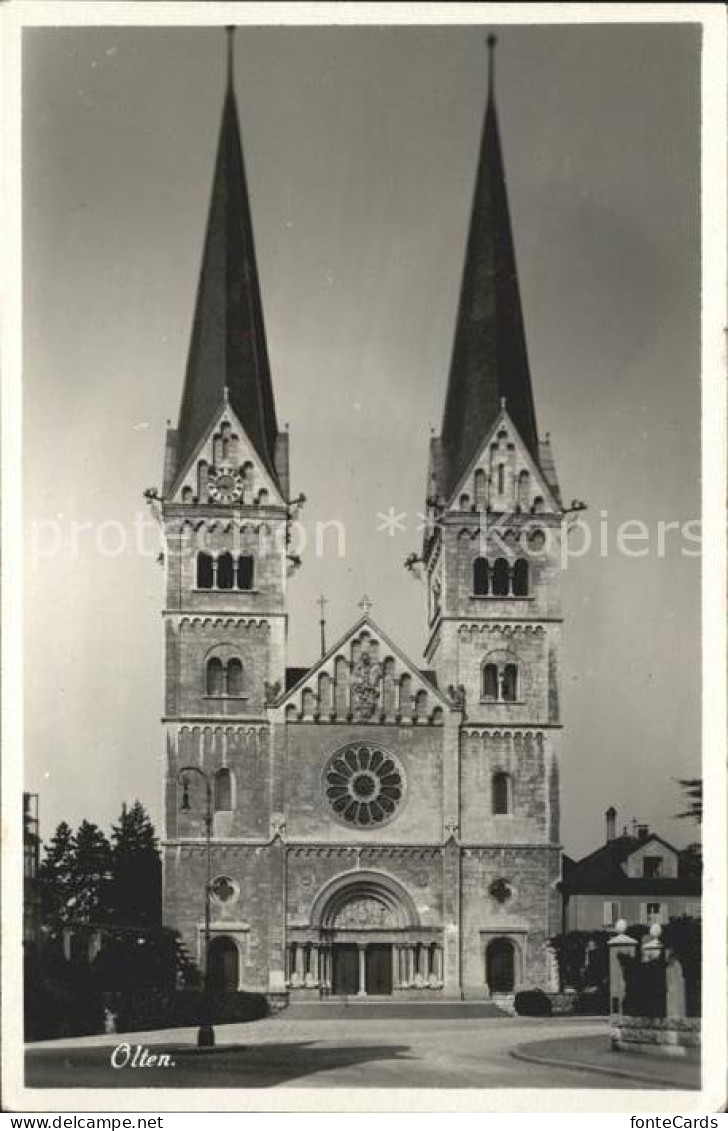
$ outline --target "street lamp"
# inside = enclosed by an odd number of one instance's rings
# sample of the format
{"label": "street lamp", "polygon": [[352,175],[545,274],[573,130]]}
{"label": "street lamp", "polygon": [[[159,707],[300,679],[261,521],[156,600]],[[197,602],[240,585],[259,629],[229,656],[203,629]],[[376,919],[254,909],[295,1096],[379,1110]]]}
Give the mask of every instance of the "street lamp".
{"label": "street lamp", "polygon": [[203,1018],[198,1029],[197,1040],[198,1047],[213,1047],[215,1043],[215,1033],[211,1018],[210,983],[210,920],[211,876],[211,838],[213,811],[213,798],[211,781],[207,773],[198,766],[185,766],[178,769],[177,780],[182,779],[183,794],[180,808],[182,812],[190,812],[189,783],[186,775],[193,773],[200,775],[205,782],[206,798],[205,816],[206,870],[204,918],[204,977],[203,1000]]}

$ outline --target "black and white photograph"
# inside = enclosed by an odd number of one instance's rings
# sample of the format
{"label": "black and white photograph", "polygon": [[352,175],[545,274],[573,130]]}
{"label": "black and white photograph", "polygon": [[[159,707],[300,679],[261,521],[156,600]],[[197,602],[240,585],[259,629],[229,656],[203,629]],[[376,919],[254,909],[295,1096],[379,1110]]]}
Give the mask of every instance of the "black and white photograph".
{"label": "black and white photograph", "polygon": [[18,57],[6,80],[9,266],[3,357],[3,829],[3,1067],[6,1111],[336,1111],[669,1112],[702,1117],[725,1108],[725,875],[725,13],[720,5],[633,6],[543,5],[9,4],[3,42]]}

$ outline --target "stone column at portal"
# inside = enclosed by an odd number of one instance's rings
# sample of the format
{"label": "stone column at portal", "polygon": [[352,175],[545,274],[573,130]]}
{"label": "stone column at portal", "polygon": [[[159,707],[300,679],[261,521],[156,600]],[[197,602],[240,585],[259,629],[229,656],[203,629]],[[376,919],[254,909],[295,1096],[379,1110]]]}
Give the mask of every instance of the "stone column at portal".
{"label": "stone column at portal", "polygon": [[359,944],[358,952],[359,964],[359,981],[358,996],[366,996],[367,992],[366,983],[366,944]]}

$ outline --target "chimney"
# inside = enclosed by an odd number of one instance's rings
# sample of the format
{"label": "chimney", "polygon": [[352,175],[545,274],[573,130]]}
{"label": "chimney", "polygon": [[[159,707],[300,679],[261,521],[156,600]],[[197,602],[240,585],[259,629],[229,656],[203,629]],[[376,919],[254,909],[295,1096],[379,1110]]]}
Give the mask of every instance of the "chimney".
{"label": "chimney", "polygon": [[617,814],[616,810],[612,805],[605,811],[606,827],[606,840],[609,842],[615,839],[616,831],[616,818]]}
{"label": "chimney", "polygon": [[637,837],[639,841],[646,841],[649,837],[649,826],[645,824],[639,824],[637,827]]}

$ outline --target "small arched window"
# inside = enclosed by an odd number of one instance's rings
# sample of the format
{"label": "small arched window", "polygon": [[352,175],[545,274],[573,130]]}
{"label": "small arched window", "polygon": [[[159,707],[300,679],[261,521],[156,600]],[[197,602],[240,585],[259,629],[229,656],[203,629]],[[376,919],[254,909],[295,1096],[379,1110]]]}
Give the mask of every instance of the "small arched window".
{"label": "small arched window", "polygon": [[237,588],[243,590],[250,590],[253,588],[254,576],[254,559],[252,555],[242,555],[238,558],[237,571]]}
{"label": "small arched window", "polygon": [[526,559],[520,558],[515,562],[513,573],[513,595],[521,597],[528,595],[529,589],[529,564]]}
{"label": "small arched window", "polygon": [[485,510],[486,506],[486,477],[485,472],[481,467],[475,471],[474,478],[474,493],[476,509],[480,511]]}
{"label": "small arched window", "polygon": [[224,691],[224,671],[222,662],[218,657],[213,657],[207,662],[206,681],[207,695],[214,696],[222,695]]}
{"label": "small arched window", "polygon": [[517,666],[514,664],[506,664],[503,670],[502,683],[502,699],[506,702],[515,702],[517,698]]}
{"label": "small arched window", "polygon": [[217,585],[219,589],[233,589],[233,560],[231,555],[227,551],[219,556],[217,563]]}
{"label": "small arched window", "polygon": [[473,591],[476,596],[484,596],[488,594],[489,588],[489,568],[487,560],[481,556],[475,559],[473,567]]}
{"label": "small arched window", "polygon": [[233,658],[228,661],[226,672],[226,691],[228,696],[241,696],[243,689],[243,670],[241,661],[237,658]]}
{"label": "small arched window", "polygon": [[483,696],[485,699],[496,700],[498,697],[498,669],[496,663],[487,663],[483,669]]}
{"label": "small arched window", "polygon": [[510,810],[510,783],[509,776],[505,772],[499,771],[494,774],[492,780],[492,811],[494,815],[507,815]]}
{"label": "small arched window", "polygon": [[492,591],[494,596],[509,596],[509,569],[507,560],[503,558],[499,558],[494,562],[493,573],[493,582]]}
{"label": "small arched window", "polygon": [[497,489],[499,494],[503,494],[505,489],[505,464],[499,463],[497,470]]}
{"label": "small arched window", "polygon": [[228,811],[232,809],[232,781],[230,769],[222,768],[215,774],[214,783],[214,807],[216,811]]}
{"label": "small arched window", "polygon": [[199,552],[197,558],[197,587],[201,589],[211,589],[213,586],[213,560],[211,555],[204,552]]}

